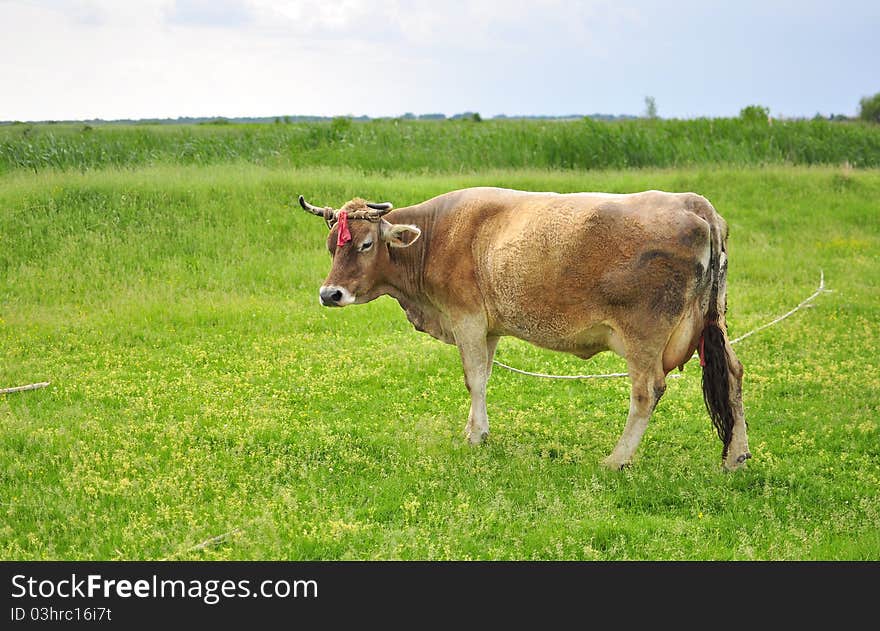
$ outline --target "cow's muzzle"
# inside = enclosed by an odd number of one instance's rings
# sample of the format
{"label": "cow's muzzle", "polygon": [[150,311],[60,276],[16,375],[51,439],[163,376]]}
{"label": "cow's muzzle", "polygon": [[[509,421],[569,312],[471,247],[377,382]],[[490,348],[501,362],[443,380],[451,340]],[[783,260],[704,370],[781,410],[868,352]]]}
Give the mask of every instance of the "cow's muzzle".
{"label": "cow's muzzle", "polygon": [[341,307],[352,303],[355,299],[353,295],[346,289],[335,285],[330,285],[326,286],[322,286],[319,291],[319,297],[321,305],[332,307]]}

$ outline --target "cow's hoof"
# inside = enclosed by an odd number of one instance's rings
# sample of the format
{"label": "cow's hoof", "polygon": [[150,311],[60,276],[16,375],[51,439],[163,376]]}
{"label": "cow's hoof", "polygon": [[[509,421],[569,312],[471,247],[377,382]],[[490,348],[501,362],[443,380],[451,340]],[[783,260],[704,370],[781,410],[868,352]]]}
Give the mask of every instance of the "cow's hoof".
{"label": "cow's hoof", "polygon": [[485,442],[489,435],[489,431],[483,431],[481,432],[471,432],[467,435],[468,441],[472,445],[479,445]]}
{"label": "cow's hoof", "polygon": [[752,454],[747,451],[735,458],[729,457],[724,461],[723,466],[726,471],[734,471],[742,467],[748,459],[752,458]]}
{"label": "cow's hoof", "polygon": [[609,470],[618,471],[622,470],[630,466],[630,462],[626,461],[622,462],[616,459],[612,459],[611,457],[607,457],[602,461],[602,465]]}

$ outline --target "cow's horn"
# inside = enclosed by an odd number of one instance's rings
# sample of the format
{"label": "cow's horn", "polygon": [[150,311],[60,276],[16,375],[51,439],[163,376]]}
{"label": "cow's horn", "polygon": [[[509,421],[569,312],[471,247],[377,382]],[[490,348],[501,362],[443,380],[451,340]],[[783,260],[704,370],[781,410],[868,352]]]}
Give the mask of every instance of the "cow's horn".
{"label": "cow's horn", "polygon": [[373,221],[377,220],[381,217],[389,212],[394,206],[389,202],[379,203],[368,203],[365,205],[370,209],[364,213],[363,218]]}
{"label": "cow's horn", "polygon": [[299,197],[299,203],[303,209],[311,213],[323,217],[327,222],[332,221],[335,215],[335,211],[331,208],[323,208],[315,206],[307,202],[301,194]]}
{"label": "cow's horn", "polygon": [[[371,203],[367,202],[366,206],[374,210],[388,212],[393,208],[393,204],[389,202],[379,203]],[[381,216],[380,214],[375,216]]]}

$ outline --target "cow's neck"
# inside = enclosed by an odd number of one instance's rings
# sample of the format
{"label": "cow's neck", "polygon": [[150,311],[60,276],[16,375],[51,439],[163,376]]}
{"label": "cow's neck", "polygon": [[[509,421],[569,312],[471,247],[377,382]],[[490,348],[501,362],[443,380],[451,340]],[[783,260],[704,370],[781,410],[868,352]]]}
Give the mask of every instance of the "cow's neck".
{"label": "cow's neck", "polygon": [[426,291],[425,282],[425,264],[430,247],[431,235],[431,227],[433,220],[431,213],[415,211],[409,208],[396,210],[389,219],[392,223],[415,224],[421,229],[421,235],[413,244],[405,248],[389,248],[389,268],[386,272],[385,279],[388,288],[387,293],[395,299],[410,302],[424,300]]}
{"label": "cow's neck", "polygon": [[447,343],[454,343],[454,338],[449,325],[441,309],[437,308],[432,300],[435,288],[429,287],[426,281],[426,267],[432,244],[432,228],[436,220],[436,212],[421,208],[417,210],[402,209],[389,218],[393,223],[408,223],[418,225],[421,230],[421,235],[417,241],[407,248],[390,248],[389,270],[386,276],[386,293],[396,299],[405,312],[408,319],[416,329]]}

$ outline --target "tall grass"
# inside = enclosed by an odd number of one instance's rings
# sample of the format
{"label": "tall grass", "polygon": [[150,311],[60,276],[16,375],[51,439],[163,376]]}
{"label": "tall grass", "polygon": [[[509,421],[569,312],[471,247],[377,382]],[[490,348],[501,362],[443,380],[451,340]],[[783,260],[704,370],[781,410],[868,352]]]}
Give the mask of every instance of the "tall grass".
{"label": "tall grass", "polygon": [[213,126],[165,126],[11,125],[0,128],[0,173],[18,169],[37,171],[48,169],[72,170],[166,164],[197,165],[243,162],[282,167],[325,166],[355,166],[363,172],[475,172],[493,168],[600,169],[638,167],[684,167],[704,164],[738,166],[774,164],[880,166],[880,125],[823,121],[751,121],[738,119],[656,120],[601,122],[588,119],[569,121],[532,120],[444,121],[376,120],[363,123],[339,119],[327,122],[282,125],[252,124]]}

